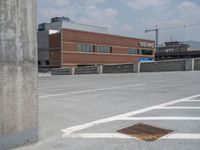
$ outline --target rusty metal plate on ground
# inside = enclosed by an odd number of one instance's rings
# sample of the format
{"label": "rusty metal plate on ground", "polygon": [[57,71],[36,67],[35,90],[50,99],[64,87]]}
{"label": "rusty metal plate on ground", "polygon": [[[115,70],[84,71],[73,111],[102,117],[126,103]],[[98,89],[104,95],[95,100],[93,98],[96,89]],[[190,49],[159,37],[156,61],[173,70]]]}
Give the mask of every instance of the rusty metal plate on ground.
{"label": "rusty metal plate on ground", "polygon": [[150,141],[154,141],[162,137],[163,136],[168,134],[172,132],[172,130],[168,130],[152,126],[141,123],[134,125],[117,131],[117,132],[125,134],[130,136],[135,137],[141,140]]}

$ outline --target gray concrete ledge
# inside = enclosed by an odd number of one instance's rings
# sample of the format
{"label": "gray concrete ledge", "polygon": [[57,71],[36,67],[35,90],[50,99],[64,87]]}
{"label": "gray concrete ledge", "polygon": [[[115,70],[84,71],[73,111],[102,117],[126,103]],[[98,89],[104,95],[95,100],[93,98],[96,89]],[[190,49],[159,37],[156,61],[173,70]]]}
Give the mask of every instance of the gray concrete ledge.
{"label": "gray concrete ledge", "polygon": [[53,69],[52,74],[53,75],[71,75],[90,74],[97,74],[116,73],[131,73],[150,72],[159,72],[178,71],[195,71],[200,70],[200,59],[196,58],[198,59],[189,59],[171,60],[159,61],[151,62],[147,62],[135,64],[113,64],[103,65],[82,67],[62,68]]}

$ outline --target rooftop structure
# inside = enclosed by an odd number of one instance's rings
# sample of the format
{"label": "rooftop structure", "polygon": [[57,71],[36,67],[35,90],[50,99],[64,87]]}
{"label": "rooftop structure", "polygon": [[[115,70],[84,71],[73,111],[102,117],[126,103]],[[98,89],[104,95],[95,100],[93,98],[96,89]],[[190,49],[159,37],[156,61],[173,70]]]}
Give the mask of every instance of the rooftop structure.
{"label": "rooftop structure", "polygon": [[166,42],[165,41],[164,46],[161,46],[157,48],[157,53],[164,52],[170,52],[168,53],[173,52],[180,52],[187,51],[189,47],[189,45],[182,42],[176,41],[172,41],[170,42]]}
{"label": "rooftop structure", "polygon": [[55,18],[51,18],[51,22],[49,23],[42,23],[38,25],[38,30],[39,32],[44,31],[52,30],[56,30],[60,31],[61,28],[70,29],[78,30],[82,31],[86,31],[100,33],[109,33],[108,28],[104,27],[97,26],[91,25],[89,25],[78,23],[75,22],[70,20],[70,18],[66,17],[53,17]]}
{"label": "rooftop structure", "polygon": [[189,45],[185,43],[176,41],[173,41],[169,42],[165,42],[165,45],[164,46],[158,47],[158,48],[155,55],[156,59],[157,60],[161,60],[176,59],[180,59],[195,58],[199,58],[200,56],[200,51],[197,49],[193,49],[189,48]]}

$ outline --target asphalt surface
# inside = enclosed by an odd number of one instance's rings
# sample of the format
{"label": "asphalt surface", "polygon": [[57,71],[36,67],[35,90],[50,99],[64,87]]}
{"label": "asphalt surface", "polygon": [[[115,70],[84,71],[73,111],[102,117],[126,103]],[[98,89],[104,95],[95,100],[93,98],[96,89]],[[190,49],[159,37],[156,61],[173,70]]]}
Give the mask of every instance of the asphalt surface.
{"label": "asphalt surface", "polygon": [[[17,150],[106,150],[178,150],[200,150],[200,72],[165,72],[162,73],[119,74],[90,75],[64,76],[43,76],[39,77],[39,111],[40,133],[40,140],[38,143],[18,148]],[[158,127],[173,130],[172,134],[162,137],[161,139],[151,142],[142,141],[116,132],[118,130],[135,124],[137,123],[144,123]]]}

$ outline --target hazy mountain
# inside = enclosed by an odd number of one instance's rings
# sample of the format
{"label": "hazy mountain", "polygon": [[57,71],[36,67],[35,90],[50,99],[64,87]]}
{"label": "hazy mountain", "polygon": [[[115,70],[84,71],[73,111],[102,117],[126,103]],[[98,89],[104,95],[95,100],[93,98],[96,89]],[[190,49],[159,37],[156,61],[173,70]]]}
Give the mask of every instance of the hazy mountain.
{"label": "hazy mountain", "polygon": [[185,43],[190,45],[190,48],[199,49],[200,51],[200,41],[195,41],[189,40],[191,41],[185,41]]}

